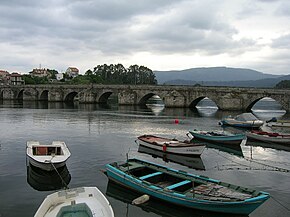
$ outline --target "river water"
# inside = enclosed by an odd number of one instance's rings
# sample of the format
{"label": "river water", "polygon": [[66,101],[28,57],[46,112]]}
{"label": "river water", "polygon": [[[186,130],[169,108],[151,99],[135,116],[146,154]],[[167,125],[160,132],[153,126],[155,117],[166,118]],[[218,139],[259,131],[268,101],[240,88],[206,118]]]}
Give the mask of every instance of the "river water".
{"label": "river water", "polygon": [[[0,108],[0,217],[33,216],[46,195],[54,192],[63,185],[57,174],[48,174],[28,166],[26,159],[26,141],[31,140],[37,140],[43,143],[50,143],[54,140],[65,141],[72,154],[61,174],[70,188],[81,186],[97,186],[107,197],[113,207],[116,217],[120,217],[191,216],[226,216],[222,214],[215,214],[177,207],[153,200],[138,207],[130,204],[138,195],[108,182],[107,178],[101,171],[105,164],[115,161],[126,160],[126,155],[139,158],[186,171],[207,176],[228,182],[268,192],[273,196],[249,216],[254,217],[283,217],[290,216],[290,173],[290,147],[250,142],[237,149],[208,145],[200,158],[191,158],[162,155],[158,156],[146,149],[139,150],[135,142],[137,136],[144,134],[154,134],[166,137],[181,139],[186,139],[186,133],[191,129],[219,129],[218,121],[224,116],[238,114],[238,112],[224,112],[201,108],[195,111],[188,109],[172,109],[159,107],[147,108],[134,107],[86,105],[73,104],[28,102],[21,103],[13,102],[1,102]],[[279,115],[288,120],[290,115],[282,115],[281,111],[265,111],[262,107],[257,109],[257,113],[265,119]]]}

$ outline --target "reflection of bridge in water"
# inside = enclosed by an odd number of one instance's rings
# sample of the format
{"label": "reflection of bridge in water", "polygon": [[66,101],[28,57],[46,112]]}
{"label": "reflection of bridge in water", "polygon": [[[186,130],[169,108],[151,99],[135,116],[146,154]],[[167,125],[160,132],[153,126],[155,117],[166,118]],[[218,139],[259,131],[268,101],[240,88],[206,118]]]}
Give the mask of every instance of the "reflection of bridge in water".
{"label": "reflection of bridge in water", "polygon": [[117,96],[118,100],[118,104],[125,105],[145,105],[148,99],[157,94],[162,100],[166,108],[167,107],[194,107],[203,99],[207,97],[216,103],[217,107],[222,110],[250,110],[256,102],[265,97],[269,97],[277,101],[286,111],[290,111],[290,90],[265,89],[247,88],[219,87],[203,87],[181,86],[176,86],[122,85],[70,85],[53,84],[49,85],[26,85],[4,86],[0,86],[0,99],[7,100],[19,99],[25,101],[45,101],[52,102],[77,101],[80,103],[106,103],[111,95]]}

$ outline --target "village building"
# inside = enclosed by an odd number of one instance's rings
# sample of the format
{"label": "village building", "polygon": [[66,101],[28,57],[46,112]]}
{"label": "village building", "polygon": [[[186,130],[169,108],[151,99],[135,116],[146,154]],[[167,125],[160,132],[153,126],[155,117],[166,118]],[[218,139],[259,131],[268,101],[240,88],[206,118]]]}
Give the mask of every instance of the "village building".
{"label": "village building", "polygon": [[49,73],[48,69],[42,68],[35,68],[37,69],[33,69],[33,71],[29,73],[33,76],[38,77],[49,77],[50,75],[50,71]]}
{"label": "village building", "polygon": [[70,77],[73,78],[78,76],[79,74],[79,69],[78,69],[75,67],[69,67],[66,71],[65,73]]}
{"label": "village building", "polygon": [[10,76],[10,84],[13,85],[20,85],[24,84],[24,81],[21,74],[14,72],[8,76]]}

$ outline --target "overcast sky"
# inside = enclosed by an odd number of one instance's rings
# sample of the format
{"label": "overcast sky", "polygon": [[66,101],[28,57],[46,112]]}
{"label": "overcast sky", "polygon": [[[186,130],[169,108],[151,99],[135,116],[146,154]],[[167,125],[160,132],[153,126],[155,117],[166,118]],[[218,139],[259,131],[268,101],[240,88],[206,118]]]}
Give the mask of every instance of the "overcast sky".
{"label": "overcast sky", "polygon": [[123,0],[0,0],[0,69],[11,72],[16,71],[26,73],[37,67],[55,69],[61,72],[72,66],[79,68],[81,73],[100,64],[115,64],[120,63],[127,67],[134,64],[143,65],[153,70],[171,70],[203,67],[222,66],[248,68],[271,74],[290,74],[290,0],[284,0]]}

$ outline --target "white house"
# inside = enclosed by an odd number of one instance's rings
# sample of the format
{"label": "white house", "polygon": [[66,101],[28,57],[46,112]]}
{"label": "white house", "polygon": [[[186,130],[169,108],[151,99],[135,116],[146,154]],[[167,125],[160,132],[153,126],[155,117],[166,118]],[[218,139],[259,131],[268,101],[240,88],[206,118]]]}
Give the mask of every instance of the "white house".
{"label": "white house", "polygon": [[56,80],[59,81],[63,79],[64,78],[64,74],[63,73],[60,73],[56,74]]}
{"label": "white house", "polygon": [[73,78],[78,76],[79,74],[79,70],[75,67],[70,67],[65,71],[67,72],[65,72],[68,76]]}

